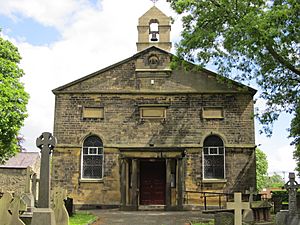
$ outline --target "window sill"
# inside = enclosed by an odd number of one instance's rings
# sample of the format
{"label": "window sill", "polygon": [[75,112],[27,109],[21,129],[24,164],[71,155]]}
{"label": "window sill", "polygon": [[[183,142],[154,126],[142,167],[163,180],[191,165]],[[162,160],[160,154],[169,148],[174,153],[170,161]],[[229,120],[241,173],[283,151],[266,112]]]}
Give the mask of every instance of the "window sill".
{"label": "window sill", "polygon": [[79,182],[82,183],[103,183],[103,179],[79,179]]}
{"label": "window sill", "polygon": [[206,183],[226,183],[227,181],[227,179],[205,179],[201,182]]}

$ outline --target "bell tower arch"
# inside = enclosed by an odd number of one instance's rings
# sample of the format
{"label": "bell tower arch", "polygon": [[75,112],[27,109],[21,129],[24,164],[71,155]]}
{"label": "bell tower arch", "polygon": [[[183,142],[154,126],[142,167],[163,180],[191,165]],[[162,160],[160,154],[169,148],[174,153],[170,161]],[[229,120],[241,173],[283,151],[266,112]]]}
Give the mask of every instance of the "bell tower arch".
{"label": "bell tower arch", "polygon": [[137,25],[138,33],[137,51],[141,51],[151,46],[155,46],[167,51],[170,52],[172,45],[170,41],[171,22],[171,18],[167,16],[162,12],[155,6],[151,7],[144,15],[139,18],[138,27]]}

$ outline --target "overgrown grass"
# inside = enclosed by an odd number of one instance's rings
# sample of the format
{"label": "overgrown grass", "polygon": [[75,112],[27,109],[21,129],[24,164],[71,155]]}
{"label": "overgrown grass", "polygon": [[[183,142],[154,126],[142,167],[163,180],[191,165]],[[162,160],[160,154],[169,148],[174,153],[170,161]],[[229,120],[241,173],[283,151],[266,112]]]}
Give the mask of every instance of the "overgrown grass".
{"label": "overgrown grass", "polygon": [[87,212],[79,212],[75,213],[72,217],[70,217],[69,221],[69,225],[86,225],[94,221],[97,217]]}

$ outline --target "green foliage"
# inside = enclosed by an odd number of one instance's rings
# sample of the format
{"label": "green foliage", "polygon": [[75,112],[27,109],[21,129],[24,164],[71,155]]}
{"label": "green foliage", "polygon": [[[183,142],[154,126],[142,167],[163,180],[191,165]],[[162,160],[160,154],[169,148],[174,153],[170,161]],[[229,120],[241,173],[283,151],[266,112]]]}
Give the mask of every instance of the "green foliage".
{"label": "green foliage", "polygon": [[13,44],[6,40],[0,37],[0,163],[15,154],[19,149],[18,144],[18,140],[17,136],[20,129],[23,125],[24,120],[27,116],[26,111],[26,107],[28,100],[28,94],[25,92],[23,84],[20,81],[20,79],[24,74],[23,70],[18,67],[21,57],[17,49]]}
{"label": "green foliage", "polygon": [[73,216],[69,218],[69,224],[72,225],[84,225],[89,224],[94,221],[95,221],[97,217],[89,213],[81,212],[79,212],[73,215]]}
{"label": "green foliage", "polygon": [[258,118],[263,123],[263,130],[267,135],[271,135],[273,122],[278,119],[279,114],[283,112],[292,113],[296,112],[291,128],[291,136],[295,139],[293,143],[297,149],[294,156],[298,163],[298,169],[300,173],[300,149],[299,145],[300,129],[300,114],[299,110],[300,100],[300,34],[299,30],[300,24],[300,0],[276,0],[272,1],[260,0],[187,0],[170,0],[172,8],[179,14],[183,15],[183,24],[182,39],[177,45],[177,52],[178,58],[194,62],[203,66],[212,63],[218,68],[218,72],[224,76],[229,76],[240,81],[247,81],[254,80],[259,84],[262,90],[261,97],[266,100],[266,108],[260,111]]}
{"label": "green foliage", "polygon": [[259,191],[266,187],[267,176],[268,164],[267,157],[265,153],[259,149],[257,147],[256,152],[256,176],[257,186],[257,190],[259,190]]}
{"label": "green foliage", "polygon": [[285,184],[283,179],[279,174],[275,173],[266,180],[266,188],[282,188],[284,185]]}
{"label": "green foliage", "polygon": [[295,111],[295,115],[291,123],[290,133],[290,137],[294,138],[294,140],[292,143],[296,148],[294,152],[294,158],[296,161],[297,162],[296,169],[298,171],[298,175],[300,175],[300,104],[299,102]]}

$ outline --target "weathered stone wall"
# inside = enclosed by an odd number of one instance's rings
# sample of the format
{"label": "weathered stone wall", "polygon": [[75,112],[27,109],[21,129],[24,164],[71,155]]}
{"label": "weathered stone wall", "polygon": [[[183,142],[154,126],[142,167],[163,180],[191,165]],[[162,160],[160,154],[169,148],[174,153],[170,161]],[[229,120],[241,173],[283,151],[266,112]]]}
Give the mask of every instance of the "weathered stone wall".
{"label": "weathered stone wall", "polygon": [[0,168],[0,191],[6,191],[13,192],[24,193],[25,192],[26,178],[26,167],[25,169],[9,168]]}
{"label": "weathered stone wall", "polygon": [[[136,72],[136,59],[131,59],[124,63],[116,65],[95,75],[67,87],[56,94],[54,133],[58,140],[58,146],[54,152],[53,159],[53,185],[66,186],[76,204],[119,204],[120,201],[119,148],[138,147],[149,147],[149,145],[156,147],[183,147],[187,149],[185,164],[185,189],[201,191],[225,191],[244,190],[247,186],[255,186],[254,139],[253,102],[251,93],[238,92],[236,87],[229,88],[227,85],[217,82],[215,76],[209,73],[188,73],[176,71],[169,74],[162,72]],[[105,175],[102,181],[94,183],[80,181],[80,154],[83,141],[90,134],[97,134],[102,140],[104,145],[105,163]],[[226,179],[222,182],[204,182],[202,178],[202,149],[204,139],[211,134],[219,135],[223,139],[226,149]],[[147,104],[167,106],[165,119],[141,119],[139,106]],[[205,119],[201,117],[203,107],[222,107],[224,111],[224,119]],[[104,107],[104,118],[82,118],[83,107]],[[139,61],[145,61],[141,55]]]}
{"label": "weathered stone wall", "polygon": [[[185,183],[186,191],[192,191],[186,194],[186,198],[189,204],[196,204],[203,205],[204,203],[203,195],[197,193],[193,193],[193,191],[208,192],[222,193],[245,192],[245,190],[249,190],[249,187],[256,187],[256,173],[255,156],[255,152],[253,148],[232,148],[230,147],[225,149],[225,180],[203,180],[202,165],[202,149],[193,149],[192,151],[188,151],[185,161]],[[216,195],[216,198],[208,198],[208,204],[215,200],[218,204],[218,195]]]}
{"label": "weathered stone wall", "polygon": [[81,169],[80,165],[81,155],[80,157],[81,148],[63,148],[57,147],[53,154],[54,159],[52,163],[52,187],[60,186],[67,190],[68,196],[74,199],[74,204],[78,206],[85,205],[119,205],[120,197],[120,191],[118,155],[115,149],[106,148],[104,152],[104,178],[98,181],[81,179],[80,175]]}
{"label": "weathered stone wall", "polygon": [[[251,96],[245,95],[223,95],[219,94],[211,95],[207,94],[181,95],[147,95],[143,96],[133,95],[115,95],[64,94],[56,96],[56,105],[54,134],[58,139],[58,144],[81,145],[83,139],[90,133],[99,134],[106,146],[126,145],[139,146],[149,146],[150,142],[160,146],[186,146],[188,145],[199,146],[206,136],[212,132],[220,135],[226,140],[225,144],[244,145],[250,144],[254,145],[254,128],[252,116],[253,109]],[[166,120],[140,120],[139,107],[142,104],[168,104]],[[225,112],[225,119],[205,119],[201,118],[201,109],[206,106],[214,106],[223,107]],[[104,106],[104,119],[84,119],[81,114],[84,106]]]}

